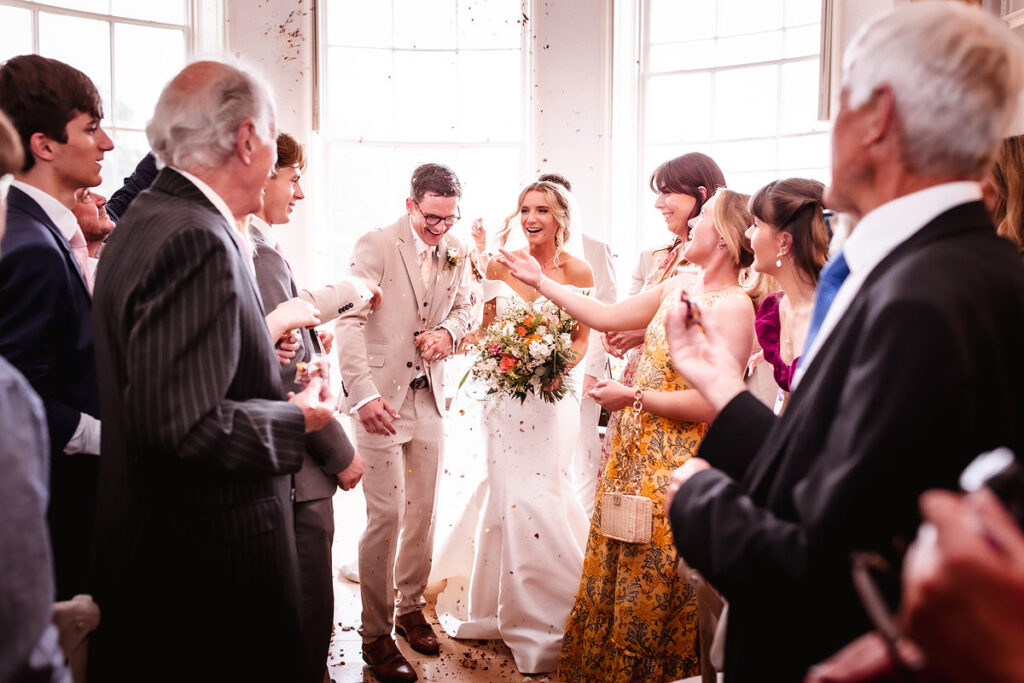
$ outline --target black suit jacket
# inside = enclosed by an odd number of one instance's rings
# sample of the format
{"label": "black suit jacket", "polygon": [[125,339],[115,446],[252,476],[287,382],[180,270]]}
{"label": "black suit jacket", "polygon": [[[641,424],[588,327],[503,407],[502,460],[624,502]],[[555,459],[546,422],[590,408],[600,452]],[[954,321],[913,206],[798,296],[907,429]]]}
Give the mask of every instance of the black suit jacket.
{"label": "black suit jacket", "polygon": [[[137,680],[141,670],[162,680],[295,680],[298,664],[299,631],[294,536],[289,495],[291,474],[300,468],[304,447],[304,421],[300,408],[283,401],[278,366],[248,263],[230,234],[233,228],[192,183],[171,169],[162,170],[150,189],[139,196],[110,239],[98,269],[95,296],[96,349],[104,423],[97,528],[97,599],[104,617],[90,650],[90,678],[104,681]],[[152,666],[152,643],[173,654]]]}
{"label": "black suit jacket", "polygon": [[[306,453],[302,468],[294,477],[296,501],[301,502],[332,497],[337,489],[336,474],[347,468],[353,459],[354,448],[340,424],[333,419],[323,428],[306,436]],[[290,268],[283,256],[255,224],[251,224],[249,229],[254,247],[254,260],[257,282],[266,311],[272,310],[280,303],[299,296]],[[313,349],[319,349],[319,341],[313,339],[309,329],[301,329],[302,347],[288,365],[279,365],[283,390],[299,392],[303,388],[295,382],[296,363],[310,360]]]}
{"label": "black suit jacket", "polygon": [[1017,356],[1024,345],[1024,272],[1012,247],[997,235],[981,202],[955,206],[900,245],[875,268],[809,366],[780,420],[747,393],[735,398],[714,422],[699,451],[716,469],[698,473],[678,492],[670,512],[679,553],[730,601],[725,668],[727,680],[801,680],[807,668],[871,627],[850,583],[850,552],[873,549],[890,557],[898,569],[900,552],[918,526],[917,495],[931,487],[955,488],[959,471],[978,453],[1005,444],[1022,453],[1024,367]]}
{"label": "black suit jacket", "polygon": [[44,403],[48,426],[51,464],[48,518],[53,547],[58,598],[67,599],[79,592],[89,592],[88,575],[98,467],[97,456],[84,454],[66,455],[64,449],[76,430],[82,413],[100,417],[93,340],[90,293],[83,274],[66,240],[42,208],[17,187],[11,188],[7,200],[7,229],[0,246],[0,353],[27,378]]}

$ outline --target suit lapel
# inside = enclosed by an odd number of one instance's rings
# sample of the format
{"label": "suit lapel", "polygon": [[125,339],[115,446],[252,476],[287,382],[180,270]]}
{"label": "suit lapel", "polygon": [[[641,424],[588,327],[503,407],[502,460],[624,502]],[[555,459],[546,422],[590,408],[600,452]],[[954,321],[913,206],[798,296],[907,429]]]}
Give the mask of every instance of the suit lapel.
{"label": "suit lapel", "polygon": [[16,187],[11,187],[8,194],[8,203],[11,207],[19,209],[33,218],[52,234],[63,254],[69,268],[78,275],[78,279],[86,294],[91,301],[92,296],[85,276],[78,261],[71,252],[69,243],[44,210],[28,195]]}
{"label": "suit lapel", "polygon": [[417,305],[421,302],[426,300],[427,290],[422,280],[420,266],[411,233],[412,229],[407,216],[399,220],[397,224],[397,237],[399,249],[406,267],[409,278],[417,298]]}

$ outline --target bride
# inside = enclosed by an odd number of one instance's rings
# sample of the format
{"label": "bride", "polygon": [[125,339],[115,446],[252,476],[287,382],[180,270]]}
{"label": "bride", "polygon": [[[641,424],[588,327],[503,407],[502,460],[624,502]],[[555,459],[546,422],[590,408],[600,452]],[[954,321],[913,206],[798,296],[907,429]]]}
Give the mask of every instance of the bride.
{"label": "bride", "polygon": [[[437,602],[438,619],[448,634],[457,638],[502,639],[510,648],[520,673],[539,673],[554,670],[562,636],[582,570],[583,553],[589,521],[567,477],[578,434],[580,410],[578,396],[571,393],[555,404],[532,395],[522,402],[508,396],[492,397],[482,412],[487,474],[482,512],[476,524],[472,566],[469,578],[451,575]],[[570,202],[563,187],[541,180],[530,184],[520,192],[517,211],[529,254],[539,262],[546,277],[580,291],[593,287],[593,276],[587,263],[563,250],[568,239]],[[484,282],[484,328],[517,301],[532,303],[543,298],[536,290],[513,279],[505,267],[494,260],[489,261]],[[585,354],[589,329],[578,324],[571,337],[577,363]],[[508,231],[515,213],[505,223]],[[466,514],[476,513],[471,505]]]}

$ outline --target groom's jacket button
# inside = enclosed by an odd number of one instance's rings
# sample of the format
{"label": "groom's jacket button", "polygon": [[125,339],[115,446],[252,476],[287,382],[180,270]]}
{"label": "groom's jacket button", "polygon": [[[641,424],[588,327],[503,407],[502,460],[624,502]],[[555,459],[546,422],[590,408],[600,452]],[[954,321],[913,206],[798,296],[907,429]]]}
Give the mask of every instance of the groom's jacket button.
{"label": "groom's jacket button", "polygon": [[421,369],[420,366],[417,365],[415,369],[419,370]]}
{"label": "groom's jacket button", "polygon": [[347,303],[342,307],[338,309],[338,313],[341,314],[349,310],[353,307],[353,303]]}
{"label": "groom's jacket button", "polygon": [[428,302],[424,301],[426,302],[423,303],[424,307],[428,306]]}
{"label": "groom's jacket button", "polygon": [[413,363],[411,361],[406,363],[407,367],[412,367]]}
{"label": "groom's jacket button", "polygon": [[422,332],[420,331],[414,331],[414,337],[419,335]]}

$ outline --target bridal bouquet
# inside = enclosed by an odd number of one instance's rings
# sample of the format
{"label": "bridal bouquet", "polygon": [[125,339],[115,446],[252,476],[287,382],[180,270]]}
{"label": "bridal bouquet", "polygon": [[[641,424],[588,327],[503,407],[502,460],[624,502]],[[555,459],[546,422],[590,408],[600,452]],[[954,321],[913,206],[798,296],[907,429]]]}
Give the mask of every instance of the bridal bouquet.
{"label": "bridal bouquet", "polygon": [[504,315],[497,317],[484,331],[477,344],[479,355],[471,369],[472,376],[484,384],[487,394],[503,393],[524,401],[531,392],[552,403],[564,397],[569,389],[567,375],[575,355],[571,348],[571,333],[576,325],[576,320],[549,301],[534,304],[522,303],[510,305]]}

